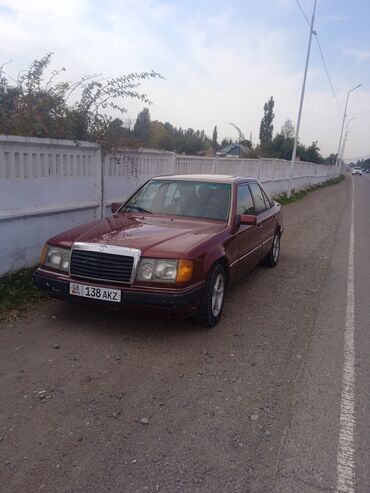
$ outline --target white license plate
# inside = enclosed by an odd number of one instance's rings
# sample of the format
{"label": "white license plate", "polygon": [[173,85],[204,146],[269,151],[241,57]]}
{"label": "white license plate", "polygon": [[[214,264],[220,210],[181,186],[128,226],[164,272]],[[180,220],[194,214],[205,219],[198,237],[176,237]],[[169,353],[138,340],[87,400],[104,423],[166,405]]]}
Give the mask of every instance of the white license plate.
{"label": "white license plate", "polygon": [[69,291],[71,295],[78,296],[112,302],[121,302],[121,291],[118,289],[113,289],[93,286],[76,283],[71,282]]}

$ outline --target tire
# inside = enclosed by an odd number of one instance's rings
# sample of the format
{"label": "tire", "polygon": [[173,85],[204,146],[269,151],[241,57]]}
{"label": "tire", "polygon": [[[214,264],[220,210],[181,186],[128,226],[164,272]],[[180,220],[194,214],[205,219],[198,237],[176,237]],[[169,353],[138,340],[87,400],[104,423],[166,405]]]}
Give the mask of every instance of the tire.
{"label": "tire", "polygon": [[275,267],[277,264],[279,260],[280,254],[280,244],[281,236],[279,232],[277,231],[274,236],[272,245],[270,250],[262,262],[265,265],[269,267]]}
{"label": "tire", "polygon": [[223,308],[226,284],[225,281],[226,280],[225,271],[221,264],[217,263],[212,268],[208,275],[201,303],[197,313],[193,318],[196,323],[209,328],[215,326],[219,321],[221,317]]}

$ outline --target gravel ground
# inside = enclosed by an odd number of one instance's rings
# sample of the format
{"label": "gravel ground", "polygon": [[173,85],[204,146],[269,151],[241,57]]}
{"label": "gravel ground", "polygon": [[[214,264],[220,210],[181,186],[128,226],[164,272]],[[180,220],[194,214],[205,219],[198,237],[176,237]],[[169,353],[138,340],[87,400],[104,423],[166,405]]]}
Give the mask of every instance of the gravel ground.
{"label": "gravel ground", "polygon": [[[49,492],[275,492],[294,471],[286,461],[292,446],[299,438],[295,419],[299,414],[297,399],[301,392],[316,330],[319,307],[328,278],[339,225],[349,198],[350,179],[337,185],[311,193],[305,199],[284,207],[285,226],[281,261],[275,269],[258,268],[228,291],[223,318],[215,329],[201,330],[187,321],[168,321],[134,316],[50,300],[41,304],[32,312],[14,324],[0,326],[0,489],[5,492],[32,492],[42,490]],[[335,425],[330,433],[332,447],[335,452],[337,430]],[[302,482],[299,491],[319,491],[310,486]],[[335,472],[335,463],[326,466]]]}

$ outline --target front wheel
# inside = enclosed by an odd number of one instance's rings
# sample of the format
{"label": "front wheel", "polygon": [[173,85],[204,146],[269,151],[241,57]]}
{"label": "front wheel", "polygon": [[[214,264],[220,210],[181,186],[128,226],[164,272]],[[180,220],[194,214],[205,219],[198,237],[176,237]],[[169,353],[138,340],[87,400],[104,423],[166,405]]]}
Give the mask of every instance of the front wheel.
{"label": "front wheel", "polygon": [[225,270],[221,264],[216,264],[212,269],[208,275],[202,300],[197,313],[194,317],[195,322],[207,327],[212,327],[217,324],[221,317],[224,302],[225,288],[226,285],[225,280]]}
{"label": "front wheel", "polygon": [[280,254],[280,242],[281,236],[279,232],[275,232],[272,245],[270,250],[266,256],[263,260],[263,264],[268,266],[271,267],[275,267],[277,264],[279,260]]}

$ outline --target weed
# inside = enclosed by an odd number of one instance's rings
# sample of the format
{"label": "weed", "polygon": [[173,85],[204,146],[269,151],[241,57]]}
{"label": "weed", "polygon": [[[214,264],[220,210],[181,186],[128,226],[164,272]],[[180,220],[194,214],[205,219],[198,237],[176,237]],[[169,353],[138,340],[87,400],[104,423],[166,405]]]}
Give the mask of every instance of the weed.
{"label": "weed", "polygon": [[19,312],[25,310],[32,303],[45,297],[45,295],[32,284],[32,273],[35,268],[25,268],[14,273],[8,274],[0,279],[0,320],[10,320],[18,317]]}
{"label": "weed", "polygon": [[319,184],[309,186],[304,189],[297,191],[296,192],[293,188],[290,198],[288,198],[285,192],[277,197],[278,198],[274,199],[282,205],[285,205],[294,202],[303,198],[310,192],[329,186],[334,185],[340,183],[344,179],[344,175],[341,175],[336,178],[331,179]]}

